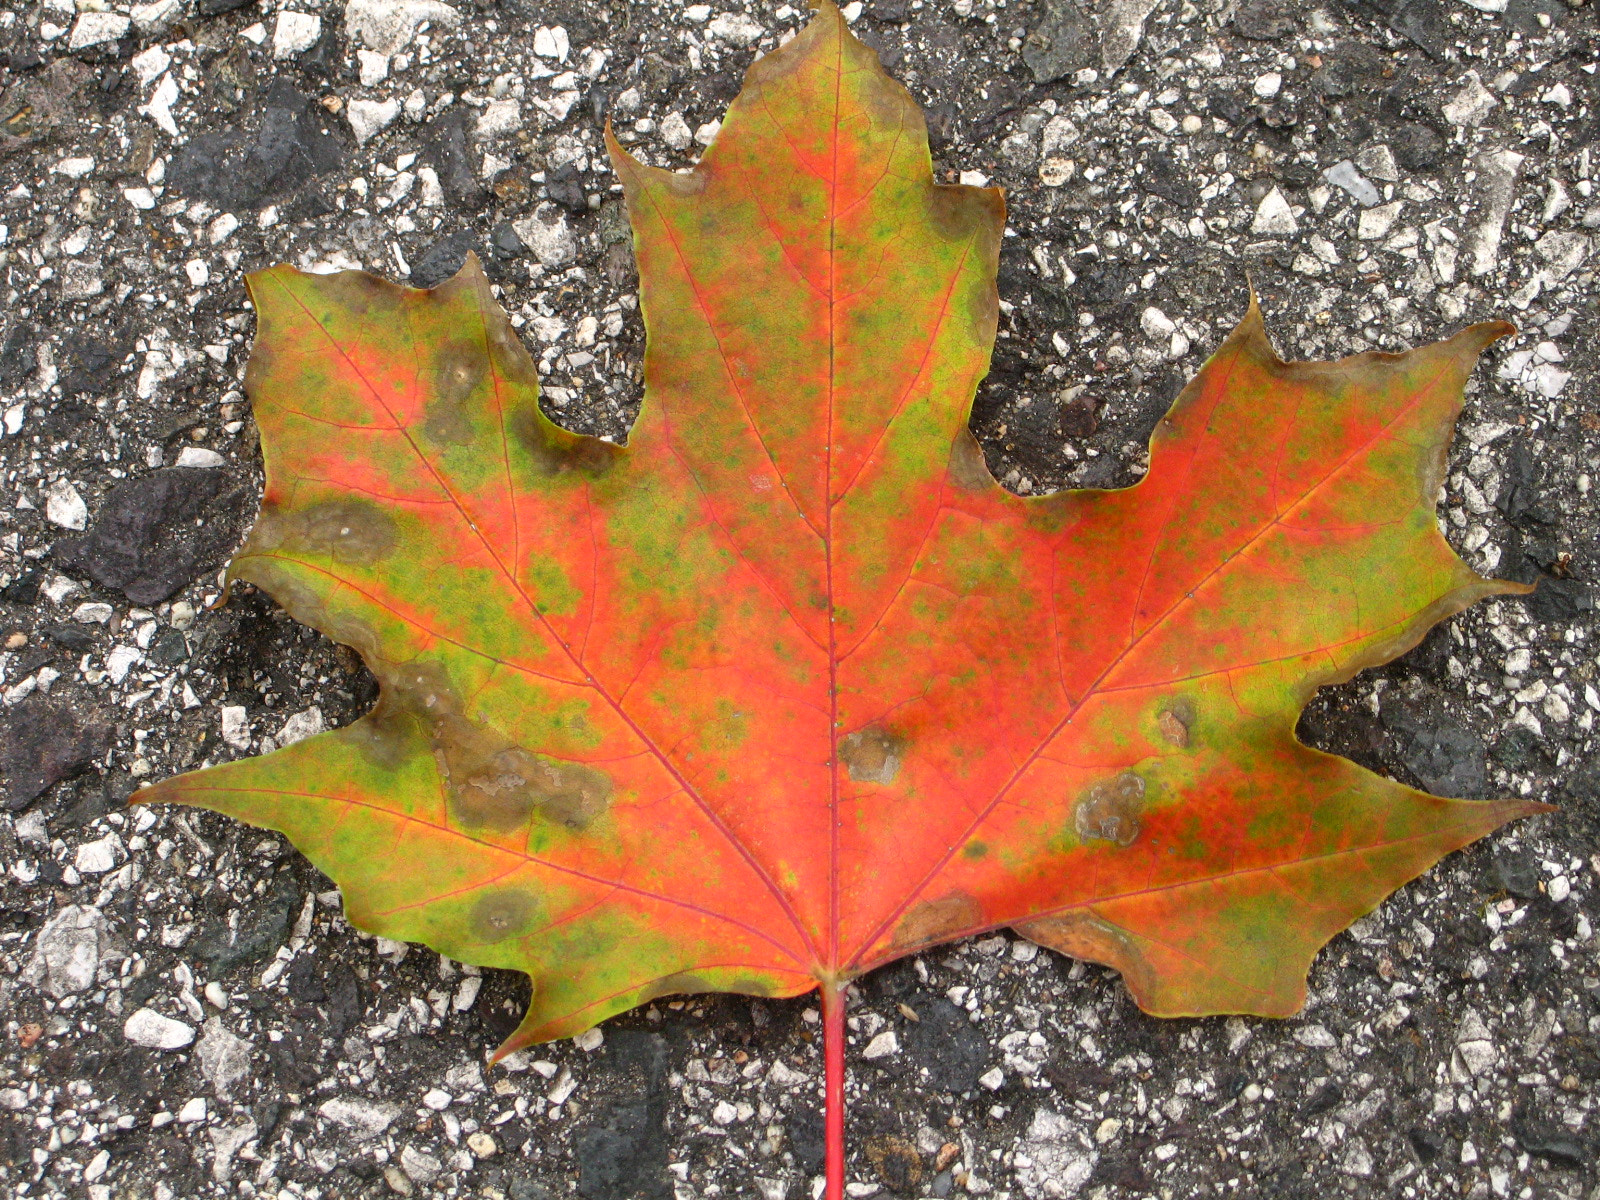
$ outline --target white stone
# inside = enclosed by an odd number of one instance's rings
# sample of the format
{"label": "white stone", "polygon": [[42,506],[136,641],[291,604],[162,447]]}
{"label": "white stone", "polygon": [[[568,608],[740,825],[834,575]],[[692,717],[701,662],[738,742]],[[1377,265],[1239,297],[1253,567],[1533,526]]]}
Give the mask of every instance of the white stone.
{"label": "white stone", "polygon": [[558,268],[573,260],[576,255],[576,242],[564,216],[557,206],[547,202],[540,205],[532,215],[512,223],[513,227],[523,243],[541,264],[548,269]]}
{"label": "white stone", "polygon": [[171,64],[171,56],[159,45],[153,45],[131,59],[130,63],[141,87],[148,86],[165,72]]}
{"label": "white stone", "polygon": [[1372,1175],[1374,1168],[1374,1162],[1371,1152],[1364,1139],[1355,1138],[1350,1141],[1340,1161],[1339,1168],[1342,1173],[1355,1177],[1365,1178]]}
{"label": "white stone", "polygon": [[202,259],[193,259],[186,262],[184,266],[185,272],[191,286],[197,288],[203,287],[210,281],[209,266]]}
{"label": "white stone", "polygon": [[408,1144],[400,1152],[400,1166],[405,1175],[415,1183],[426,1185],[442,1174],[443,1164],[439,1159],[424,1153]]}
{"label": "white stone", "polygon": [[1017,1153],[1015,1171],[1017,1183],[1029,1200],[1049,1200],[1077,1195],[1092,1175],[1098,1159],[1098,1153],[1080,1125],[1050,1109],[1041,1106],[1035,1113]]}
{"label": "white stone", "polygon": [[522,128],[523,121],[519,102],[513,99],[490,101],[478,116],[475,126],[475,136],[480,140],[493,140],[513,135]]}
{"label": "white stone", "polygon": [[978,1078],[978,1083],[990,1091],[997,1091],[1004,1083],[1004,1075],[1000,1067],[993,1067]]}
{"label": "white stone", "polygon": [[120,685],[126,678],[130,670],[144,658],[142,652],[136,647],[119,645],[113,648],[106,656],[106,670],[113,684]]}
{"label": "white stone", "polygon": [[1295,234],[1298,230],[1298,225],[1290,206],[1279,188],[1274,186],[1263,198],[1257,208],[1251,227],[1251,233],[1272,236],[1286,236]]}
{"label": "white stone", "polygon": [[88,513],[86,503],[69,480],[63,478],[55,481],[45,490],[46,508],[46,518],[51,523],[68,530],[81,531],[87,527]]}
{"label": "white stone", "polygon": [[1466,74],[1466,81],[1453,98],[1445,103],[1442,108],[1443,114],[1450,123],[1459,127],[1477,127],[1498,104],[1492,93],[1486,88],[1475,70],[1469,70]]}
{"label": "white stone", "polygon": [[132,18],[123,14],[111,12],[85,12],[80,14],[69,38],[69,49],[76,51],[119,41],[129,32]]}
{"label": "white stone", "polygon": [[1559,284],[1584,263],[1591,250],[1590,238],[1575,232],[1551,232],[1543,234],[1535,244],[1536,251],[1546,264],[1541,273],[1547,284]]}
{"label": "white stone", "polygon": [[1294,1034],[1295,1040],[1301,1044],[1310,1048],[1323,1049],[1335,1048],[1338,1044],[1337,1039],[1323,1026],[1319,1024],[1310,1024],[1297,1029]]}
{"label": "white stone", "polygon": [[734,1123],[737,1119],[738,1113],[734,1105],[725,1100],[717,1102],[712,1112],[712,1119],[717,1125],[726,1126]]}
{"label": "white stone", "polygon": [[1147,337],[1158,341],[1169,340],[1176,330],[1176,324],[1159,309],[1152,306],[1144,309],[1140,320],[1141,328]]}
{"label": "white stone", "polygon": [[1372,177],[1384,182],[1397,183],[1401,178],[1398,164],[1388,144],[1378,143],[1367,147],[1357,154],[1355,161],[1360,168]]}
{"label": "white stone", "polygon": [[1556,875],[1546,885],[1546,894],[1552,902],[1561,903],[1568,899],[1571,893],[1571,883],[1565,875]]}
{"label": "white stone", "polygon": [[1515,198],[1516,184],[1524,159],[1523,155],[1507,148],[1478,154],[1472,161],[1479,174],[1478,185],[1482,195],[1480,207],[1481,221],[1467,234],[1466,245],[1472,260],[1471,272],[1474,277],[1492,272],[1499,263],[1499,249],[1505,224]]}
{"label": "white stone", "polygon": [[192,446],[182,448],[174,464],[179,467],[206,468],[213,468],[223,466],[225,461],[219,453],[208,448]]}
{"label": "white stone", "polygon": [[719,14],[707,24],[706,31],[708,36],[735,46],[743,47],[751,45],[763,35],[764,29],[756,20],[744,14]]}
{"label": "white stone", "polygon": [[1378,204],[1383,196],[1372,182],[1363,176],[1351,160],[1345,159],[1324,171],[1323,176],[1328,183],[1345,191],[1361,205],[1367,207]]}
{"label": "white stone", "polygon": [[99,839],[80,845],[75,853],[74,865],[80,874],[89,875],[103,874],[115,868],[123,848],[120,837],[114,831]]}
{"label": "white stone", "polygon": [[1390,203],[1369,208],[1360,213],[1357,232],[1358,238],[1364,240],[1373,240],[1387,236],[1397,220],[1404,206],[1404,201],[1394,201]]}
{"label": "white stone", "polygon": [[[139,107],[137,111],[148,116],[170,137],[178,137],[178,131],[175,119],[172,114],[172,107],[182,96],[178,85],[169,72],[161,76],[148,103]],[[154,199],[147,189],[134,189],[123,192],[135,206],[141,208],[154,207]],[[151,196],[148,204],[141,204],[134,196],[135,191],[143,192],[147,196]]]}
{"label": "white stone", "polygon": [[313,48],[321,37],[322,23],[320,16],[285,10],[278,13],[273,36],[272,54],[275,60],[286,60]]}
{"label": "white stone", "polygon": [[227,1183],[230,1178],[235,1157],[258,1136],[258,1128],[253,1119],[247,1116],[240,1124],[229,1126],[213,1126],[207,1131],[213,1146],[214,1154],[211,1172],[213,1179],[221,1183]]}
{"label": "white stone", "polygon": [[397,1105],[358,1097],[334,1097],[324,1102],[318,1109],[319,1114],[348,1130],[356,1140],[369,1140],[383,1134],[402,1111]]}
{"label": "white stone", "polygon": [[185,1102],[178,1112],[177,1117],[178,1122],[184,1124],[193,1124],[205,1121],[207,1117],[207,1104],[203,1097],[194,1097]]}
{"label": "white stone", "polygon": [[470,1010],[475,1002],[481,988],[482,980],[480,976],[467,976],[459,984],[452,998],[451,1005],[453,1010],[459,1012],[465,1012]]}
{"label": "white stone", "polygon": [[36,937],[32,956],[22,972],[23,979],[58,999],[86,990],[93,985],[106,936],[104,915],[94,907],[73,905],[62,908],[43,925]]}
{"label": "white stone", "polygon": [[714,119],[697,127],[694,134],[695,142],[703,146],[710,146],[720,132],[721,124],[720,119]]}
{"label": "white stone", "polygon": [[400,102],[392,98],[382,101],[375,101],[359,99],[350,101],[346,107],[346,117],[359,144],[364,145],[391,125],[400,113]]}
{"label": "white stone", "polygon": [[153,209],[156,203],[156,199],[150,188],[140,187],[123,189],[123,194],[126,200],[137,210],[146,211]]}
{"label": "white stone", "polygon": [[211,1084],[219,1099],[228,1100],[232,1098],[233,1087],[250,1075],[250,1043],[236,1036],[227,1029],[219,1016],[213,1016],[205,1021],[196,1053],[202,1073]]}
{"label": "white stone", "polygon": [[671,148],[678,151],[687,150],[693,143],[693,134],[682,113],[674,111],[668,114],[660,124],[660,134],[663,141]]}
{"label": "white stone", "polygon": [[899,1052],[900,1046],[896,1032],[892,1029],[882,1031],[872,1038],[862,1052],[862,1056],[867,1060],[872,1061],[893,1056]]}
{"label": "white stone", "polygon": [[157,36],[165,32],[182,16],[183,8],[181,0],[154,0],[150,3],[134,6],[128,11],[134,27],[140,34],[147,36]]}
{"label": "white stone", "polygon": [[383,82],[388,77],[390,60],[388,55],[365,49],[357,49],[360,82],[363,87],[373,87]]}
{"label": "white stone", "polygon": [[250,749],[250,732],[247,711],[244,706],[224,706],[221,710],[221,735],[225,743],[234,748],[242,751]]}
{"label": "white stone", "polygon": [[71,157],[58,161],[52,169],[54,173],[59,174],[71,179],[80,179],[84,178],[93,172],[97,161],[92,157]]}
{"label": "white stone", "polygon": [[423,1095],[422,1100],[425,1107],[435,1111],[442,1111],[448,1108],[453,1101],[453,1097],[447,1092],[437,1088],[431,1088]]}
{"label": "white stone", "polygon": [[567,60],[570,47],[567,32],[563,27],[541,27],[535,30],[533,44],[534,53],[539,56],[563,62]]}
{"label": "white stone", "polygon": [[126,1038],[135,1044],[148,1048],[164,1050],[177,1050],[189,1045],[194,1039],[194,1030],[187,1024],[165,1016],[147,1007],[138,1010],[125,1021],[123,1031]]}
{"label": "white stone", "polygon": [[325,720],[320,707],[313,706],[303,711],[292,715],[284,722],[275,739],[279,747],[285,747],[325,731],[326,727]]}
{"label": "white stone", "polygon": [[1271,99],[1279,93],[1283,81],[1281,73],[1270,72],[1260,76],[1254,81],[1253,90],[1256,96],[1265,99]]}
{"label": "white stone", "polygon": [[359,41],[369,49],[390,56],[402,52],[410,46],[420,26],[425,22],[435,27],[453,28],[460,24],[460,13],[454,8],[437,0],[348,0],[345,11],[346,32],[352,41]]}

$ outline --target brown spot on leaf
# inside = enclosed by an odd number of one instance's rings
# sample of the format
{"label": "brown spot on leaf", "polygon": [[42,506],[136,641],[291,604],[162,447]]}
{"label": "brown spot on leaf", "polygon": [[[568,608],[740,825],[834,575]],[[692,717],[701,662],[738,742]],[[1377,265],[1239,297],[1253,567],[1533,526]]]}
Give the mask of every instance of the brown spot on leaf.
{"label": "brown spot on leaf", "polygon": [[575,831],[584,830],[609,808],[613,788],[609,776],[589,766],[543,757],[511,743],[496,731],[451,714],[444,714],[434,723],[433,736],[436,757],[448,784],[452,814],[467,828],[484,828],[501,833],[522,829],[537,812],[549,821]]}
{"label": "brown spot on leaf", "polygon": [[621,447],[594,437],[572,433],[555,426],[542,417],[536,406],[530,404],[516,411],[511,418],[512,434],[533,459],[535,470],[549,477],[576,471],[594,478],[605,475],[625,452]]}
{"label": "brown spot on leaf", "polygon": [[640,991],[640,1003],[666,995],[677,995],[698,994],[719,990],[703,977],[691,972],[678,972],[658,979],[644,986]]}
{"label": "brown spot on leaf", "polygon": [[327,558],[350,565],[370,566],[389,555],[399,542],[394,519],[379,505],[351,497],[316,503],[297,510],[287,510],[274,503],[265,504],[243,553],[280,551]]}
{"label": "brown spot on leaf", "polygon": [[473,905],[468,924],[472,934],[482,942],[494,943],[525,933],[531,926],[538,908],[537,900],[526,891],[510,888],[500,888],[482,894]]}
{"label": "brown spot on leaf", "polygon": [[954,892],[937,900],[922,902],[909,909],[899,923],[892,938],[895,948],[906,948],[935,943],[970,931],[983,925],[983,910],[975,898],[965,892]]}
{"label": "brown spot on leaf", "polygon": [[838,747],[838,759],[847,769],[850,777],[854,782],[892,783],[901,765],[905,745],[904,740],[874,724],[840,739]]}
{"label": "brown spot on leaf", "polygon": [[1123,930],[1088,911],[1074,910],[1044,917],[1016,925],[1015,930],[1030,940],[1077,959],[1104,964],[1121,972],[1131,990],[1138,996],[1147,995],[1155,978],[1154,971],[1131,937]]}
{"label": "brown spot on leaf", "polygon": [[948,478],[953,485],[967,492],[982,492],[996,486],[980,446],[969,429],[963,426],[957,433],[952,444],[948,467]]}
{"label": "brown spot on leaf", "polygon": [[468,413],[470,399],[482,383],[488,371],[488,363],[482,347],[472,342],[458,339],[442,347],[434,367],[433,395],[427,406],[423,432],[435,443],[462,445],[472,442],[474,433]]}
{"label": "brown spot on leaf", "polygon": [[1107,780],[1101,780],[1090,786],[1079,800],[1074,811],[1074,824],[1080,838],[1108,841],[1123,847],[1131,845],[1141,832],[1140,816],[1143,810],[1146,785],[1142,778],[1130,772],[1125,772]]}
{"label": "brown spot on leaf", "polygon": [[1191,731],[1195,717],[1194,705],[1187,698],[1179,697],[1165,703],[1157,714],[1157,725],[1163,739],[1179,748],[1188,748],[1191,738]]}

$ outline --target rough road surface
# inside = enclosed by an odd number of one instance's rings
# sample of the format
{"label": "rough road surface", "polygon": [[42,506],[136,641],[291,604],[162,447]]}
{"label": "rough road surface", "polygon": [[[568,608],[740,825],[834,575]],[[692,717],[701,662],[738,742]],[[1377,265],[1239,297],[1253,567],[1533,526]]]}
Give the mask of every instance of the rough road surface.
{"label": "rough road surface", "polygon": [[[436,284],[476,250],[544,373],[550,413],[572,427],[622,436],[639,399],[642,338],[626,219],[599,140],[605,116],[641,158],[684,166],[708,143],[746,65],[806,20],[798,3],[442,0],[10,0],[0,14],[0,1195],[130,1200],[206,1197],[812,1197],[821,1183],[818,1018],[811,1005],[713,997],[659,1002],[573,1042],[482,1065],[521,1011],[520,976],[480,972],[351,930],[332,887],[277,838],[198,812],[123,811],[140,782],[276,745],[359,716],[374,696],[360,663],[244,588],[215,610],[218,572],[252,517],[260,486],[259,444],[239,383],[253,328],[241,275],[279,261]],[[996,475],[1017,492],[1133,482],[1154,420],[1242,311],[1251,279],[1286,357],[1329,357],[1432,340],[1471,320],[1510,317],[1523,333],[1489,352],[1471,387],[1439,518],[1469,563],[1541,587],[1451,619],[1402,661],[1319,696],[1302,725],[1305,738],[1407,782],[1457,796],[1532,795],[1562,806],[1447,860],[1326,949],[1297,1019],[1161,1021],[1141,1016],[1114,977],[999,935],[869,976],[853,1007],[851,1195],[1039,1197],[1600,1197],[1600,1040],[1597,533],[1600,32],[1593,3],[1559,0],[867,0],[846,15],[927,108],[940,178],[1003,184],[1012,215],[1001,264],[1001,336],[972,418]]]}

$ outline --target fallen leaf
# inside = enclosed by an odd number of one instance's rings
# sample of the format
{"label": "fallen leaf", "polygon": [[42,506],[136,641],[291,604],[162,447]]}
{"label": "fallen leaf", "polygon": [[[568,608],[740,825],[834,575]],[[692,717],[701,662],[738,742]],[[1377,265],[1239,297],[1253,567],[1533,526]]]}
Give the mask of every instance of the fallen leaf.
{"label": "fallen leaf", "polygon": [[755,63],[714,144],[686,174],[643,166],[611,143],[633,222],[647,332],[646,401],[627,448],[560,430],[537,407],[538,373],[474,261],[434,291],[410,291],[359,273],[310,276],[282,266],[251,277],[260,328],[247,379],[266,455],[266,499],[231,574],[264,587],[294,616],[358,650],[382,685],[377,708],[352,726],[149,788],[138,799],[199,804],[284,833],[340,885],[354,925],[476,964],[522,970],[534,981],[528,1014],[500,1052],[578,1032],[657,995],[716,990],[782,997],[820,988],[826,1013],[831,1195],[842,1185],[843,984],[877,966],[931,945],[1006,925],[1065,953],[1114,965],[1150,1013],[1294,1013],[1318,947],[1444,854],[1541,805],[1433,798],[1297,742],[1295,720],[1315,689],[1402,654],[1439,620],[1488,595],[1526,590],[1470,572],[1439,534],[1434,508],[1464,381],[1481,350],[1510,327],[1487,323],[1405,355],[1365,354],[1332,365],[1281,362],[1253,305],[1153,433],[1149,475],[1135,488],[1019,498],[995,484],[965,423],[996,334],[1000,191],[934,184],[921,113],[826,3],[803,34]]}

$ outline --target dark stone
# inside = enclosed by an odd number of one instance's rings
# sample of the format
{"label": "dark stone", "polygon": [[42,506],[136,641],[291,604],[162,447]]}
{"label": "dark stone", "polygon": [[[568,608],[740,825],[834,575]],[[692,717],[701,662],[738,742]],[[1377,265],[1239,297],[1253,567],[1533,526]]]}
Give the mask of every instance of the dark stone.
{"label": "dark stone", "polygon": [[61,829],[74,829],[81,828],[102,817],[111,809],[103,790],[98,787],[90,787],[81,794],[77,800],[54,818],[54,824]]}
{"label": "dark stone", "polygon": [[1525,770],[1546,758],[1539,737],[1526,727],[1518,725],[1512,727],[1497,740],[1491,753],[1498,762],[1512,770]]}
{"label": "dark stone", "polygon": [[252,208],[292,195],[316,177],[341,166],[344,157],[338,139],[323,126],[320,109],[298,93],[285,79],[276,79],[261,102],[261,121],[254,135],[247,138],[239,128],[199,134],[176,154],[168,170],[168,184],[179,192],[208,200],[231,210]]}
{"label": "dark stone", "polygon": [[1497,845],[1492,856],[1493,876],[1498,887],[1519,899],[1530,900],[1535,899],[1541,894],[1539,889],[1540,875],[1538,863],[1533,852],[1526,849]]}
{"label": "dark stone", "polygon": [[11,50],[7,60],[10,71],[20,74],[38,69],[45,61],[34,44],[29,43]]}
{"label": "dark stone", "polygon": [[21,606],[30,606],[36,603],[40,594],[43,576],[39,569],[29,569],[21,573],[0,591],[0,601]]}
{"label": "dark stone", "polygon": [[920,1021],[906,1029],[906,1041],[915,1061],[927,1069],[931,1087],[938,1091],[960,1093],[974,1090],[981,1074],[988,1068],[990,1051],[988,1041],[972,1027],[965,1011],[941,998],[934,1000],[919,1011]]}
{"label": "dark stone", "polygon": [[1440,0],[1346,0],[1347,6],[1356,13],[1387,24],[1390,28],[1408,38],[1434,58],[1443,58],[1451,40],[1451,30],[1446,9]]}
{"label": "dark stone", "polygon": [[0,347],[0,389],[13,390],[21,388],[35,375],[37,368],[36,335],[34,329],[18,323],[10,329]]}
{"label": "dark stone", "polygon": [[1276,41],[1293,35],[1297,28],[1293,8],[1283,0],[1247,0],[1234,15],[1232,22],[1235,30],[1245,38],[1258,41]]}
{"label": "dark stone", "polygon": [[1390,701],[1382,706],[1381,720],[1396,742],[1399,761],[1426,790],[1438,795],[1472,798],[1481,796],[1487,787],[1486,752],[1481,740],[1469,729],[1445,715],[1416,712],[1402,701]]}
{"label": "dark stone", "polygon": [[197,0],[196,9],[199,15],[207,17],[221,15],[244,7],[254,0]]}
{"label": "dark stone", "polygon": [[467,126],[468,113],[461,105],[451,107],[428,123],[422,131],[422,160],[436,170],[442,188],[454,206],[470,211],[476,211],[486,203],[489,193],[480,182]]}
{"label": "dark stone", "polygon": [[428,247],[412,266],[411,283],[416,287],[431,288],[454,276],[462,269],[469,253],[479,249],[477,235],[469,230],[461,230],[438,239]]}
{"label": "dark stone", "polygon": [[1021,53],[1024,61],[1038,83],[1048,83],[1073,74],[1091,63],[1097,49],[1097,38],[1094,27],[1076,0],[1044,0],[1044,14],[1039,24],[1026,36]]}
{"label": "dark stone", "polygon": [[1344,1093],[1337,1083],[1330,1081],[1312,1095],[1301,1109],[1299,1114],[1302,1119],[1309,1119],[1319,1116],[1335,1107],[1343,1101]]}
{"label": "dark stone", "polygon": [[1580,581],[1546,576],[1537,581],[1536,591],[1524,598],[1530,615],[1541,622],[1569,622],[1577,619],[1583,614],[1594,610],[1595,604],[1592,592],[1588,585]]}
{"label": "dark stone", "polygon": [[1565,783],[1566,792],[1577,799],[1600,802],[1600,758],[1592,758],[1588,761],[1580,764],[1568,773]]}
{"label": "dark stone", "polygon": [[5,781],[0,796],[8,810],[16,811],[26,807],[56,783],[75,777],[90,768],[104,755],[110,743],[111,729],[95,716],[81,718],[71,708],[53,698],[35,693],[11,708],[0,711],[0,776]]}
{"label": "dark stone", "polygon": [[319,1003],[326,999],[326,994],[319,976],[314,958],[308,954],[303,953],[296,956],[286,973],[286,988],[291,997],[302,1002],[314,1004]]}
{"label": "dark stone", "polygon": [[162,666],[175,666],[186,660],[189,654],[187,640],[183,631],[169,627],[161,631],[153,641],[149,651],[150,660]]}
{"label": "dark stone", "polygon": [[82,536],[57,540],[52,553],[63,566],[81,570],[103,586],[119,589],[135,604],[161,603],[196,578],[201,571],[218,565],[232,546],[246,497],[221,470],[209,468],[166,468],[117,484],[105,499],[89,532]]}
{"label": "dark stone", "polygon": [[1408,1132],[1408,1138],[1419,1160],[1424,1164],[1433,1162],[1444,1154],[1448,1147],[1444,1138],[1434,1131],[1423,1128],[1416,1128]]}
{"label": "dark stone", "polygon": [[911,19],[912,11],[909,0],[873,0],[868,9],[869,14],[876,20],[888,23],[902,23]]}
{"label": "dark stone", "polygon": [[63,648],[76,653],[83,653],[93,648],[97,640],[91,629],[79,624],[62,623],[44,626],[41,631],[50,641]]}
{"label": "dark stone", "polygon": [[1062,433],[1065,437],[1079,439],[1091,437],[1098,429],[1100,422],[1098,401],[1086,392],[1080,392],[1071,398],[1061,403],[1059,422]]}
{"label": "dark stone", "polygon": [[102,395],[114,386],[123,355],[118,347],[88,336],[68,335],[64,344],[65,369],[61,376],[61,384],[64,394],[70,396],[80,394]]}
{"label": "dark stone", "polygon": [[588,212],[587,198],[582,187],[581,176],[574,164],[567,162],[555,168],[546,175],[546,190],[551,200],[575,215]]}
{"label": "dark stone", "polygon": [[553,1200],[553,1195],[544,1185],[527,1179],[518,1179],[512,1181],[507,1189],[509,1200]]}
{"label": "dark stone", "polygon": [[525,248],[512,223],[508,221],[500,221],[491,232],[489,250],[498,259],[516,259],[523,255]]}
{"label": "dark stone", "polygon": [[1509,442],[1503,464],[1500,489],[1494,505],[1510,522],[1518,522],[1530,517],[1538,521],[1545,520],[1539,501],[1538,468],[1536,458],[1524,438],[1516,437]]}
{"label": "dark stone", "polygon": [[1312,87],[1321,96],[1328,99],[1335,99],[1350,95],[1356,88],[1359,82],[1359,73],[1357,67],[1350,59],[1343,57],[1328,58],[1312,77]]}
{"label": "dark stone", "polygon": [[1408,171],[1428,171],[1436,167],[1442,159],[1445,144],[1440,135],[1428,126],[1417,122],[1408,122],[1400,126],[1390,138],[1389,143],[1398,163]]}
{"label": "dark stone", "polygon": [[327,993],[328,1034],[336,1039],[342,1037],[361,1020],[365,1008],[364,999],[355,977],[345,970],[331,972],[325,982]]}
{"label": "dark stone", "polygon": [[1252,110],[1229,92],[1214,92],[1207,99],[1207,107],[1209,112],[1237,128],[1244,126],[1253,118]]}
{"label": "dark stone", "polygon": [[[1506,27],[1527,37],[1537,37],[1548,36],[1549,32],[1561,24],[1564,15],[1563,6],[1558,0],[1510,0],[1503,17]],[[1540,16],[1547,18],[1547,23],[1541,23]]]}
{"label": "dark stone", "polygon": [[589,1200],[667,1200],[672,1194],[667,1168],[668,1157],[665,1130],[665,1106],[662,1100],[639,1096],[610,1097],[598,1104],[592,1116],[574,1136],[574,1155],[578,1170],[578,1194]]}
{"label": "dark stone", "polygon": [[1190,172],[1164,153],[1152,152],[1144,161],[1142,170],[1138,177],[1138,184],[1147,192],[1165,199],[1182,209],[1193,209],[1199,205],[1199,190]]}
{"label": "dark stone", "polygon": [[786,1132],[788,1146],[795,1159],[796,1165],[805,1176],[815,1176],[823,1171],[825,1163],[825,1124],[823,1112],[815,1107],[804,1107],[792,1113],[787,1125]]}
{"label": "dark stone", "polygon": [[301,903],[299,893],[286,878],[279,876],[270,890],[253,911],[242,915],[237,929],[230,930],[226,922],[215,922],[198,936],[192,946],[193,954],[208,965],[211,978],[221,978],[238,968],[258,961],[275,951],[286,940]]}

